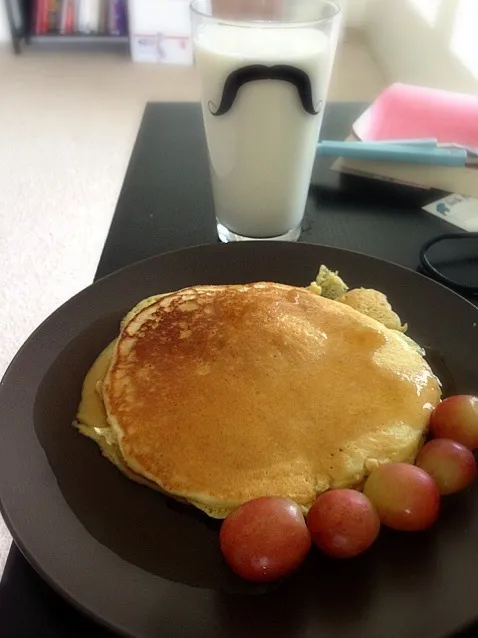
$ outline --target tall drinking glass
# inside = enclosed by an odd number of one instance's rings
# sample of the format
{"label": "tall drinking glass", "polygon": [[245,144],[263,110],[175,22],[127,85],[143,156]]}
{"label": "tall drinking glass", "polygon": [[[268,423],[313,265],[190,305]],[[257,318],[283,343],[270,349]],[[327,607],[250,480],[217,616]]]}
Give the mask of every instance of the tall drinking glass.
{"label": "tall drinking glass", "polygon": [[209,153],[211,175],[219,239],[225,242],[254,239],[296,240],[299,236],[340,28],[340,7],[333,0],[193,0],[191,7],[195,57],[202,81],[202,109]]}

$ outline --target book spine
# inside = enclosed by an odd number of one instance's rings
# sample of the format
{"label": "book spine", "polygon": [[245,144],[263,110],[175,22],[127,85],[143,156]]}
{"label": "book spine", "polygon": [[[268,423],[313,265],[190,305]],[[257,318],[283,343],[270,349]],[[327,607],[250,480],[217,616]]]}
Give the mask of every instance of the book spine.
{"label": "book spine", "polygon": [[88,0],[88,8],[87,25],[90,33],[97,33],[98,9],[96,0]]}
{"label": "book spine", "polygon": [[96,26],[95,28],[96,20],[96,6],[95,0],[88,0],[88,24],[89,32],[92,33],[96,31]]}
{"label": "book spine", "polygon": [[43,0],[42,3],[41,26],[41,33],[45,34],[48,33],[49,21],[49,0]]}
{"label": "book spine", "polygon": [[85,0],[76,0],[76,12],[75,19],[76,17],[75,26],[75,32],[80,33],[84,33],[84,20],[86,4]]}
{"label": "book spine", "polygon": [[74,30],[75,14],[75,4],[74,0],[66,0],[67,4],[66,14],[66,18],[65,33],[72,34]]}
{"label": "book spine", "polygon": [[127,0],[119,0],[119,29],[120,35],[127,35],[128,31],[127,10]]}
{"label": "book spine", "polygon": [[36,0],[34,7],[35,7],[35,33],[37,34],[41,34],[42,32],[42,24],[43,4],[43,0]]}
{"label": "book spine", "polygon": [[104,0],[105,24],[104,30],[106,34],[110,34],[110,4],[111,4],[110,0]]}
{"label": "book spine", "polygon": [[112,35],[114,32],[114,24],[115,8],[115,4],[114,0],[108,0],[108,34]]}
{"label": "book spine", "polygon": [[62,24],[63,10],[64,0],[57,0],[56,20],[56,24],[55,27],[57,32],[61,34]]}
{"label": "book spine", "polygon": [[58,6],[57,0],[49,0],[48,7],[48,32],[55,32],[57,29],[57,16]]}
{"label": "book spine", "polygon": [[76,33],[80,32],[81,16],[81,0],[74,0],[73,24],[73,32]]}
{"label": "book spine", "polygon": [[68,7],[68,0],[62,0],[61,4],[60,19],[59,30],[61,34],[65,34],[66,32],[67,13]]}
{"label": "book spine", "polygon": [[91,0],[91,28],[92,32],[97,33],[99,32],[100,16],[100,0]]}
{"label": "book spine", "polygon": [[100,0],[100,14],[98,32],[104,34],[108,32],[108,0]]}
{"label": "book spine", "polygon": [[80,33],[89,33],[91,30],[91,0],[80,0],[79,12],[79,16],[78,20],[77,29]]}
{"label": "book spine", "polygon": [[118,35],[120,34],[119,29],[119,0],[113,0],[112,3],[112,15],[111,34],[114,35]]}

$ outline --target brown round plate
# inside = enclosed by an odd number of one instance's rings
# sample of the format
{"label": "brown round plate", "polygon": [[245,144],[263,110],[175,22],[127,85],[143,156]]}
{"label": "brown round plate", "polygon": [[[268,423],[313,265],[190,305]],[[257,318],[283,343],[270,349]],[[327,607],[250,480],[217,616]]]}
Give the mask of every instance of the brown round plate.
{"label": "brown round plate", "polygon": [[84,375],[99,352],[117,333],[120,318],[141,298],[195,284],[216,284],[270,280],[303,286],[312,281],[321,262],[338,271],[353,286],[373,287],[386,293],[393,306],[410,326],[409,334],[428,348],[431,363],[444,381],[446,392],[478,393],[478,309],[446,288],[407,269],[357,253],[318,245],[263,242],[202,246],[162,255],[136,264],[95,283],[62,306],[38,328],[17,354],[0,385],[0,494],[3,513],[15,540],[37,571],[63,596],[99,621],[122,634],[145,638],[194,636],[208,638],[304,638],[322,636],[381,638],[437,638],[451,634],[478,617],[478,484],[459,495],[444,500],[439,522],[427,532],[412,534],[383,531],[374,547],[362,557],[349,561],[330,561],[314,550],[300,570],[290,580],[271,586],[255,586],[239,581],[226,567],[218,550],[218,524],[200,513],[129,481],[101,456],[96,444],[78,434],[70,425],[76,410]]}

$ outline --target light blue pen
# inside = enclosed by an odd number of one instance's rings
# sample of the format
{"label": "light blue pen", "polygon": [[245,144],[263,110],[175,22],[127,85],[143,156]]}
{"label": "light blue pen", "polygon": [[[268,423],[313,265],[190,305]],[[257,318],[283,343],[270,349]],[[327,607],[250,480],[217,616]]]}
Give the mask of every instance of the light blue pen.
{"label": "light blue pen", "polygon": [[374,160],[379,160],[406,163],[426,164],[462,167],[467,166],[468,154],[465,148],[445,148],[436,146],[436,140],[427,139],[427,140],[386,142],[357,142],[325,141],[318,143],[317,154],[323,155]]}
{"label": "light blue pen", "polygon": [[[398,139],[378,140],[374,141],[366,142],[367,143],[374,146],[379,147],[386,145],[387,146],[391,144],[404,146],[403,145],[416,147],[429,148],[436,148],[438,145],[438,138],[411,138],[409,139]],[[346,143],[351,143],[355,140],[351,140]],[[362,144],[365,142],[359,142]]]}

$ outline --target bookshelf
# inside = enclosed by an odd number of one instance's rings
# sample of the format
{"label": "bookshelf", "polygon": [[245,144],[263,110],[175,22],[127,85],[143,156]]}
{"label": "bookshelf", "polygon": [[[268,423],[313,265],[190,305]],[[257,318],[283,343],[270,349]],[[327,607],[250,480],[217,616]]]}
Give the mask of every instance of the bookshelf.
{"label": "bookshelf", "polygon": [[11,33],[13,50],[19,55],[26,46],[33,44],[70,45],[75,44],[83,46],[92,45],[120,45],[124,47],[129,43],[127,11],[127,0],[4,0]]}

